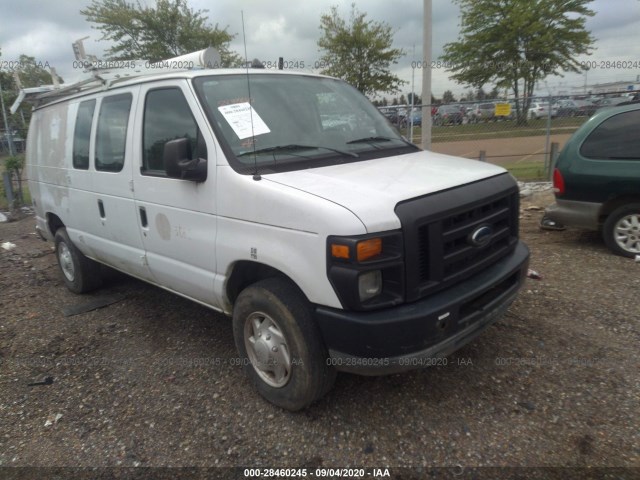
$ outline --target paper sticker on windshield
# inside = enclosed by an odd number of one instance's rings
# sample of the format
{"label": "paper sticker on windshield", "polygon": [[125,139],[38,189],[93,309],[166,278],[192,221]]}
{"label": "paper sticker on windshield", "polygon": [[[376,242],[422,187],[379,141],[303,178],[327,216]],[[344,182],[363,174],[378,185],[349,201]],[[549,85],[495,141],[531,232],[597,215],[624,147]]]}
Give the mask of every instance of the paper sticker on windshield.
{"label": "paper sticker on windshield", "polygon": [[270,132],[269,128],[248,102],[234,104],[217,107],[240,140],[250,137],[264,134]]}

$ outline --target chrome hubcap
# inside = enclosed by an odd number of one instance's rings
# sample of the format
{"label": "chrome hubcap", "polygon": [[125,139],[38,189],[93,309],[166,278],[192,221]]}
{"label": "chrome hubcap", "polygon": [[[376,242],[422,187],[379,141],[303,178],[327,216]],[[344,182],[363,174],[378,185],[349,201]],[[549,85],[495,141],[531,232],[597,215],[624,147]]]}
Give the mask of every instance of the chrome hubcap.
{"label": "chrome hubcap", "polygon": [[634,213],[621,218],[616,224],[614,228],[614,238],[617,244],[624,250],[631,253],[640,254],[640,213]]}
{"label": "chrome hubcap", "polygon": [[71,253],[66,243],[61,242],[58,247],[58,254],[60,266],[62,271],[65,276],[69,281],[73,282],[75,277],[75,273],[73,261]]}
{"label": "chrome hubcap", "polygon": [[277,322],[263,312],[255,312],[246,319],[244,329],[244,339],[248,357],[251,364],[260,377],[269,385],[276,388],[280,388],[286,385],[290,378],[292,365],[290,353],[286,340]]}

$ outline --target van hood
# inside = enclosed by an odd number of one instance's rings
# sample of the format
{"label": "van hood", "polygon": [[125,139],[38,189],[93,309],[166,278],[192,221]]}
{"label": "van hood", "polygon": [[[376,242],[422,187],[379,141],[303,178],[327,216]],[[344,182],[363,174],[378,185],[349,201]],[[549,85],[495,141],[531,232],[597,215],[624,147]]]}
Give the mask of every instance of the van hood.
{"label": "van hood", "polygon": [[295,171],[263,175],[262,179],[303,191],[338,204],[352,211],[363,223],[368,232],[390,230],[400,228],[400,222],[394,211],[396,205],[401,201],[437,192],[505,173],[503,168],[487,163],[425,151],[409,154],[361,161],[345,164]]}

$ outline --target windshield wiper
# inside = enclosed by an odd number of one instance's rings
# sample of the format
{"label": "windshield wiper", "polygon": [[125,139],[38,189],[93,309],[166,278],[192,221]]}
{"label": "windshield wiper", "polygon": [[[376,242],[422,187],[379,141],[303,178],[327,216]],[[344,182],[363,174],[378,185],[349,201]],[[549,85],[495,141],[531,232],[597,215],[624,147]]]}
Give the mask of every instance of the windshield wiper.
{"label": "windshield wiper", "polygon": [[[400,141],[410,146],[415,146],[403,138],[395,138],[380,136],[370,136],[352,140],[345,143],[347,144],[366,143],[372,144],[372,145],[379,142]],[[376,146],[379,150],[381,148]]]}
{"label": "windshield wiper", "polygon": [[322,149],[332,151],[347,156],[357,158],[360,156],[355,153],[330,147],[322,146],[315,146],[295,144],[287,144],[289,145],[284,145],[260,148],[261,149],[247,151],[237,155],[237,157],[248,156],[246,155],[266,153],[283,152],[312,149]]}
{"label": "windshield wiper", "polygon": [[389,137],[379,136],[371,136],[369,137],[365,137],[357,139],[356,139],[346,142],[346,144],[365,143],[380,142],[384,142],[394,140],[396,140]]}

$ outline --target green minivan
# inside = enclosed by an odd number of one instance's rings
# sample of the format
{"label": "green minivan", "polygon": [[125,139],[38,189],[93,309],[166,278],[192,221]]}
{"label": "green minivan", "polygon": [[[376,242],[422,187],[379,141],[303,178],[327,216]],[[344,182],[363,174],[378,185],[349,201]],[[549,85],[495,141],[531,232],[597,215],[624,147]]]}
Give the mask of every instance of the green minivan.
{"label": "green minivan", "polygon": [[601,231],[608,247],[616,254],[629,257],[640,255],[640,103],[628,104],[599,111],[577,130],[564,147],[556,162],[553,175],[553,183],[556,202],[545,210],[545,219],[561,225]]}

